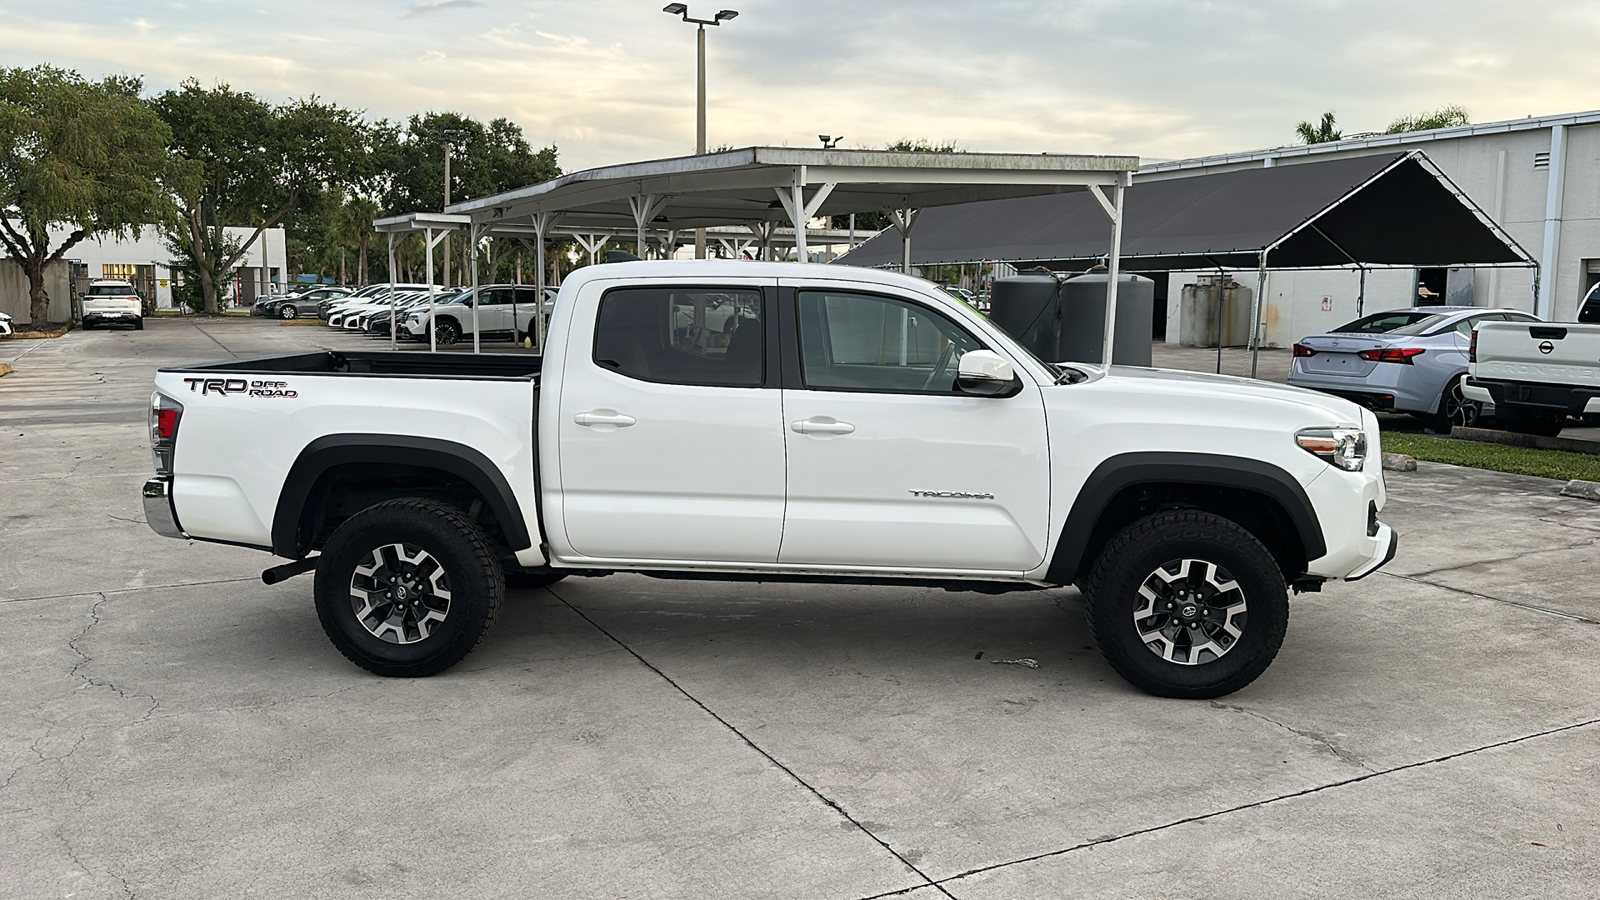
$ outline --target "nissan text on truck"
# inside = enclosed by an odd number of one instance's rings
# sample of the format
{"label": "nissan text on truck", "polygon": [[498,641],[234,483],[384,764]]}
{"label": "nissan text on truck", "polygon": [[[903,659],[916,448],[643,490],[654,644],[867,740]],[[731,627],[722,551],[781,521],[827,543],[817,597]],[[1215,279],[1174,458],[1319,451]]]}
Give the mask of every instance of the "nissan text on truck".
{"label": "nissan text on truck", "polygon": [[575,271],[560,288],[543,356],[322,351],[170,368],[158,372],[149,416],[157,475],[142,488],[148,523],[163,535],[252,547],[291,561],[262,573],[269,583],[314,568],[315,607],[328,638],[356,665],[384,676],[431,676],[464,659],[491,627],[509,579],[524,586],[619,572],[707,580],[928,585],[985,593],[1078,585],[1100,648],[1120,675],[1143,690],[1168,697],[1219,697],[1252,682],[1271,662],[1285,637],[1290,593],[1368,575],[1393,557],[1398,536],[1378,518],[1385,501],[1376,417],[1341,398],[1233,377],[1039,361],[970,307],[918,278],[851,267],[699,260],[600,264]]}

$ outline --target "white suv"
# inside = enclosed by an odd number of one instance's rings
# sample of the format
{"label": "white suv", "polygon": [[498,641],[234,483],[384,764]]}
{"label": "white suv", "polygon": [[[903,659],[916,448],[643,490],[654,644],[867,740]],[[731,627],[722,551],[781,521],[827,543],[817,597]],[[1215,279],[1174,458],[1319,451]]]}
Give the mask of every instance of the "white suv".
{"label": "white suv", "polygon": [[103,279],[91,281],[88,291],[81,298],[83,327],[87,330],[102,324],[131,324],[135,330],[143,330],[143,300],[129,281]]}

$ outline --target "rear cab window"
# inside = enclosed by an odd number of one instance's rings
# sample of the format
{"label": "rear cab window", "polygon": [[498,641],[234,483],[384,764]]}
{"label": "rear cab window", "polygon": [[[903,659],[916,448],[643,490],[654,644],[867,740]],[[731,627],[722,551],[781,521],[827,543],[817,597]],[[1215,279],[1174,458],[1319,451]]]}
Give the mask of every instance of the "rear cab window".
{"label": "rear cab window", "polygon": [[756,288],[682,287],[633,287],[611,289],[602,296],[596,321],[593,358],[596,365],[631,378],[658,383],[731,387],[762,387],[766,381],[765,313],[762,292]]}

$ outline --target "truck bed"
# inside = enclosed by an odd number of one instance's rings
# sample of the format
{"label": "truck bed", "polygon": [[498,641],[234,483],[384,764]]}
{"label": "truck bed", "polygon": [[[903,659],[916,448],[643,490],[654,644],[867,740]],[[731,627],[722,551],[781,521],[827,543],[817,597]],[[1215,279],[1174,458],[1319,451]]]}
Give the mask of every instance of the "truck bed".
{"label": "truck bed", "polygon": [[208,372],[271,375],[300,374],[413,377],[466,379],[528,380],[537,381],[542,365],[542,355],[400,352],[350,352],[322,351],[279,356],[266,356],[161,368],[161,372]]}

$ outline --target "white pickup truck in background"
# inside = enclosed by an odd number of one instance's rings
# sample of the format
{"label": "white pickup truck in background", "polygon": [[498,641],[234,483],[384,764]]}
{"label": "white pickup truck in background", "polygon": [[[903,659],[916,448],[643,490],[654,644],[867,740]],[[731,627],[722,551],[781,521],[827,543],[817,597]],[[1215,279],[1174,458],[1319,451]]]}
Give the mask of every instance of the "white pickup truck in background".
{"label": "white pickup truck in background", "polygon": [[1546,436],[1558,435],[1571,416],[1600,416],[1600,324],[1484,322],[1474,332],[1470,343],[1468,376],[1462,387],[1464,397],[1494,404],[1496,421],[1506,430]]}
{"label": "white pickup truck in background", "polygon": [[143,487],[147,520],[160,534],[253,547],[292,561],[262,573],[269,583],[314,568],[316,608],[327,635],[352,662],[380,675],[423,676],[444,670],[470,653],[493,621],[508,578],[526,585],[623,571],[670,578],[930,585],[985,593],[1079,585],[1101,650],[1120,674],[1145,691],[1172,697],[1216,697],[1247,685],[1271,663],[1285,635],[1289,592],[1367,575],[1394,556],[1397,535],[1377,518],[1385,500],[1376,417],[1341,398],[1256,381],[1201,374],[1040,362],[968,306],[923,280],[861,268],[730,261],[664,261],[596,265],[573,272],[560,288],[544,356],[324,352],[162,369],[150,413],[157,475]]}

